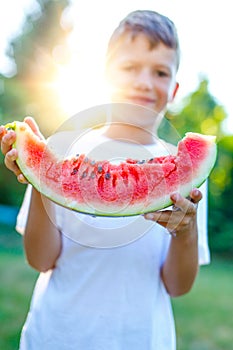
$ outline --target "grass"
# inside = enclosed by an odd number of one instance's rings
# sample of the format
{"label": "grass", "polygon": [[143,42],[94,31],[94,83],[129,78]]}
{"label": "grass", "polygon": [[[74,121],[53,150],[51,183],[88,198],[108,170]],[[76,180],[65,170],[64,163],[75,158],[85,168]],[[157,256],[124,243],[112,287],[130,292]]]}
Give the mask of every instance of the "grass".
{"label": "grass", "polygon": [[233,260],[223,260],[214,256],[210,265],[201,267],[198,277],[192,290],[189,294],[173,300],[173,305],[176,321],[178,344],[178,350],[228,350],[232,349],[233,337],[233,304],[232,300],[233,294]]}
{"label": "grass", "polygon": [[6,253],[0,253],[0,274],[1,278],[0,293],[0,349],[7,350],[14,350],[18,349],[19,338],[21,329],[27,313],[34,283],[37,275],[33,270],[28,267],[24,259],[23,255],[19,255]]}
{"label": "grass", "polygon": [[[177,332],[177,350],[228,350],[232,349],[233,339],[233,304],[232,300],[233,294],[233,260],[223,260],[214,256],[210,265],[201,267],[197,280],[191,292],[185,296],[178,298],[172,300],[175,317]],[[0,224],[0,338],[0,349],[7,350],[17,350],[21,329],[28,311],[31,296],[35,281],[37,277],[37,273],[29,267],[25,261],[22,249],[22,238],[11,228]]]}
{"label": "grass", "polygon": [[0,304],[0,349],[5,350],[14,350],[18,349],[18,346],[21,329],[26,317],[33,288],[37,275],[37,273],[28,266],[25,260],[22,249],[22,239],[20,235],[16,233],[14,229],[5,225],[0,225]]}

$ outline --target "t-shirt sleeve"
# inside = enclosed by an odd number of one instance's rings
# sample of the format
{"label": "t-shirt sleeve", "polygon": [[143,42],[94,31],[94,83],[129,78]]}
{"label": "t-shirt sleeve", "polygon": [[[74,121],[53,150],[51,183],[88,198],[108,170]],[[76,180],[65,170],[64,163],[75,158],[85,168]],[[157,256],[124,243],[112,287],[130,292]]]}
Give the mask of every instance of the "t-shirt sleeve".
{"label": "t-shirt sleeve", "polygon": [[202,192],[203,197],[201,201],[199,202],[198,207],[198,214],[197,218],[198,226],[198,245],[199,261],[199,265],[203,265],[211,263],[210,262],[210,253],[208,243],[208,231],[207,227],[208,221],[208,196],[207,185],[207,181],[200,187],[200,191]]}
{"label": "t-shirt sleeve", "polygon": [[23,235],[24,233],[27,221],[30,204],[31,195],[32,187],[31,185],[28,185],[24,195],[24,198],[18,214],[17,216],[16,225],[16,231]]}

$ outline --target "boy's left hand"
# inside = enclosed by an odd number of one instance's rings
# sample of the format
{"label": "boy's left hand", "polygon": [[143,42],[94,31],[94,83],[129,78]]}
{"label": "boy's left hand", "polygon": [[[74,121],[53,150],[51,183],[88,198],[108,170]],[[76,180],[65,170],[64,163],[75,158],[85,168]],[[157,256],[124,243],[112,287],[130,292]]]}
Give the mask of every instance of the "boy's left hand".
{"label": "boy's left hand", "polygon": [[144,215],[145,219],[151,220],[156,222],[164,227],[174,236],[178,236],[183,233],[188,233],[192,231],[196,223],[196,219],[197,207],[198,203],[202,198],[202,194],[199,189],[194,188],[190,193],[189,199],[182,197],[179,193],[175,193],[171,195],[171,199],[174,205],[171,210],[163,210],[150,213]]}

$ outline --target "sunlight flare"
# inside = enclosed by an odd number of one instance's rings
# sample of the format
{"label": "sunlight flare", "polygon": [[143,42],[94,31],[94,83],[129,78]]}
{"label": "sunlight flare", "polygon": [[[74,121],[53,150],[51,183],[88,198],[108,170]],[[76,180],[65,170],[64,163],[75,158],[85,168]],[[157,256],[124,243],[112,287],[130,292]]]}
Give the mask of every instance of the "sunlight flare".
{"label": "sunlight flare", "polygon": [[73,56],[69,63],[58,67],[57,76],[53,83],[54,88],[57,93],[61,107],[67,114],[72,115],[82,110],[99,104],[108,102],[108,91],[106,82],[104,78],[104,73],[103,64],[96,60],[93,64],[93,57],[92,60],[76,55],[78,56]]}

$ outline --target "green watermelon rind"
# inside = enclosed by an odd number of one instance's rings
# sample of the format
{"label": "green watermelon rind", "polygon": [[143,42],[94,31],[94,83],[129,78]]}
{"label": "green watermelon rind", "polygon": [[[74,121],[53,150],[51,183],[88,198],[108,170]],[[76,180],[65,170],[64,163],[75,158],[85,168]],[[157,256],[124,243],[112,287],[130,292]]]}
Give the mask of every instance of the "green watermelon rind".
{"label": "green watermelon rind", "polygon": [[[173,204],[170,198],[170,194],[165,195],[160,199],[156,199],[155,203],[143,208],[141,203],[137,205],[134,203],[133,208],[130,204],[127,211],[125,207],[122,211],[116,208],[115,212],[110,206],[98,211],[95,207],[92,208],[89,202],[87,205],[81,204],[81,206],[75,201],[71,201],[58,194],[46,187],[40,184],[40,180],[28,168],[23,160],[23,144],[25,140],[25,131],[27,130],[21,131],[21,125],[25,126],[25,123],[17,122],[6,124],[5,128],[15,130],[17,137],[13,147],[17,149],[18,153],[17,164],[28,182],[32,184],[40,193],[52,201],[64,207],[81,213],[95,216],[110,217],[120,217],[141,215],[146,213],[164,209]],[[201,135],[204,139],[208,141],[210,145],[208,155],[199,168],[199,175],[195,177],[191,183],[187,183],[178,187],[177,190],[182,196],[187,197],[193,188],[199,188],[207,179],[215,163],[217,155],[217,148],[215,140],[215,136]],[[186,133],[185,137],[192,137],[195,133],[190,132]],[[42,140],[40,141],[44,143],[46,141]],[[36,141],[40,142],[39,139]],[[57,159],[59,159],[56,154]]]}

